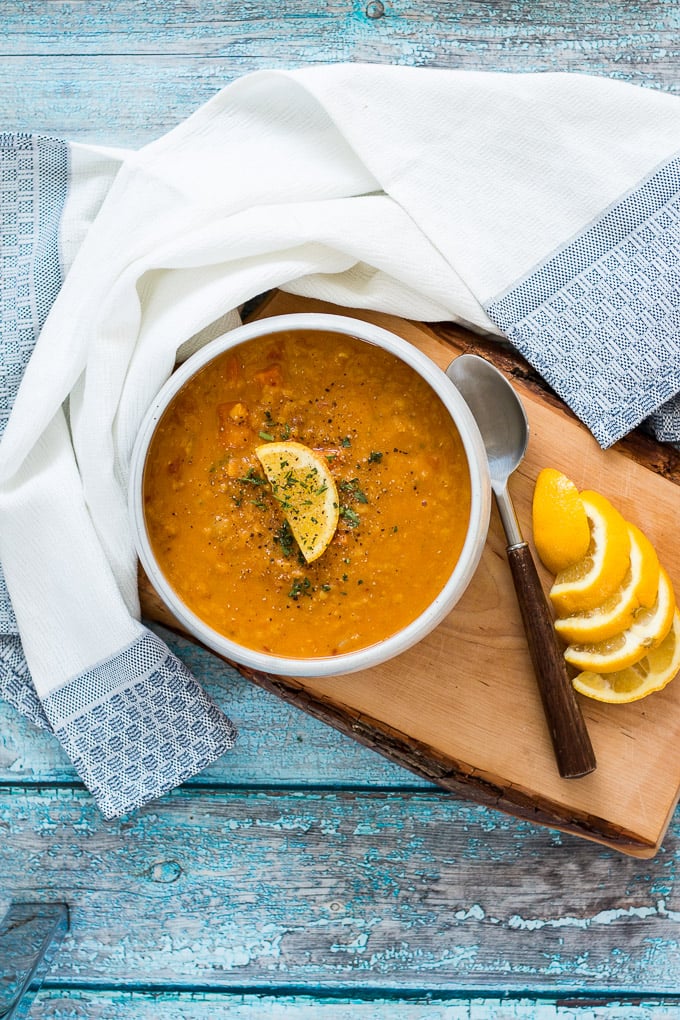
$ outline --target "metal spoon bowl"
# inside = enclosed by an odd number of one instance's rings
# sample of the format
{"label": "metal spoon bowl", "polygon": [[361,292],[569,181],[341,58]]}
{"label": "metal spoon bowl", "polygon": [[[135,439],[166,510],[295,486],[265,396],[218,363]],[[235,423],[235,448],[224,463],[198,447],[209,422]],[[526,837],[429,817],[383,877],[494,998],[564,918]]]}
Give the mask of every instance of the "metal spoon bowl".
{"label": "metal spoon bowl", "polygon": [[477,422],[486,450],[493,490],[507,539],[507,552],[529,647],[560,774],[564,778],[578,778],[595,770],[596,761],[580,707],[566,670],[566,664],[555,633],[553,621],[528,544],[524,541],[508,488],[508,479],[524,459],[529,439],[529,424],[521,401],[503,374],[487,361],[475,355],[461,355],[452,362],[446,373],[464,398]]}

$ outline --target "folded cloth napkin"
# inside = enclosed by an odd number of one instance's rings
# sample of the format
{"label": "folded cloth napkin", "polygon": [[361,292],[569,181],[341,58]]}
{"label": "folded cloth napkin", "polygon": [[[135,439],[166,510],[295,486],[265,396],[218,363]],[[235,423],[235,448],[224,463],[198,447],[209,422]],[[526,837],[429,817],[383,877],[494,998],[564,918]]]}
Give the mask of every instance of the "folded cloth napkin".
{"label": "folded cloth napkin", "polygon": [[179,359],[238,322],[237,309],[249,298],[270,288],[424,320],[453,320],[511,340],[606,447],[643,421],[664,441],[680,441],[680,346],[678,98],[584,74],[517,75],[340,64],[295,72],[261,72],[237,80],[167,135],[135,153],[120,153],[25,136],[8,136],[2,141],[3,265],[11,284],[3,289],[4,401],[13,406],[0,447],[0,556],[13,609],[4,613],[3,694],[23,711],[52,726],[107,817],[127,811],[182,781],[232,745],[233,727],[163,644],[139,623],[135,556],[126,519],[126,487],[131,449],[144,411]]}

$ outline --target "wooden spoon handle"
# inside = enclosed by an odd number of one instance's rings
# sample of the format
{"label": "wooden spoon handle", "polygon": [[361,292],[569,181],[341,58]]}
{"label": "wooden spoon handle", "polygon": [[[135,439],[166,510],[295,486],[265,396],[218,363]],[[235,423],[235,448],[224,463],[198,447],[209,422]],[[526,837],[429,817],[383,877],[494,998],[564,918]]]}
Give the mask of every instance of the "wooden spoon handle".
{"label": "wooden spoon handle", "polygon": [[545,597],[531,552],[526,542],[508,547],[507,554],[520,607],[527,639],[561,778],[577,778],[587,775],[596,768],[596,760],[580,707],[566,669],[566,664],[555,633],[553,619]]}

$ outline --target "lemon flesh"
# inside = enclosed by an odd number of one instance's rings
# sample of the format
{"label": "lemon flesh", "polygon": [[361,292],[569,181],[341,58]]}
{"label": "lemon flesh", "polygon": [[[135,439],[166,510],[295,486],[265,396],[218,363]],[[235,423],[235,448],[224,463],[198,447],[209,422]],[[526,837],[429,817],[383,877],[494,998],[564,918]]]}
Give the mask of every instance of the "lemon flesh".
{"label": "lemon flesh", "polygon": [[660,571],[657,599],[654,608],[640,608],[635,614],[633,624],[627,629],[604,641],[590,645],[569,645],[565,651],[565,659],[573,666],[581,670],[597,673],[609,673],[622,670],[638,662],[652,649],[661,644],[671,629],[676,608],[674,592],[668,575],[662,567]]}
{"label": "lemon flesh", "polygon": [[585,557],[590,544],[590,529],[586,512],[576,485],[561,472],[553,468],[545,468],[540,472],[536,481],[532,505],[532,530],[535,547],[541,561],[552,574],[556,575]]}
{"label": "lemon flesh", "polygon": [[273,496],[278,501],[282,511],[306,561],[310,563],[319,558],[329,545],[335,533],[339,517],[339,503],[336,485],[326,463],[316,452],[303,444],[295,442],[272,442],[257,447],[255,451],[270,484]]}
{"label": "lemon flesh", "polygon": [[557,615],[562,617],[589,610],[601,605],[617,591],[630,567],[630,536],[626,520],[603,495],[593,491],[585,491],[580,494],[589,523],[591,537],[587,555],[581,560],[558,574],[549,594]]}
{"label": "lemon flesh", "polygon": [[613,704],[627,704],[641,699],[664,688],[676,675],[680,669],[680,612],[676,608],[670,632],[661,643],[635,664],[623,670],[605,674],[589,671],[582,672],[572,680],[575,689],[580,693],[592,699]]}
{"label": "lemon flesh", "polygon": [[568,644],[589,644],[604,641],[633,625],[635,612],[641,607],[650,607],[654,605],[658,590],[660,566],[656,551],[647,537],[634,525],[628,522],[630,545],[630,567],[619,589],[598,607],[555,620],[555,628],[560,637]]}

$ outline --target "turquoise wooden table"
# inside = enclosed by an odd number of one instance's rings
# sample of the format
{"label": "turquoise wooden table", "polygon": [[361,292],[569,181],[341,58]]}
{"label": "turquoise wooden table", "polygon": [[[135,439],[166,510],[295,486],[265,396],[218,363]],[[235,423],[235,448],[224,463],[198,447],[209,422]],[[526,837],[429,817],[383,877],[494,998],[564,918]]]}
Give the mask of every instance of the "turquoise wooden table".
{"label": "turquoise wooden table", "polygon": [[[171,636],[169,640],[234,719],[242,735],[236,750],[184,787],[122,821],[103,822],[56,743],[0,704],[0,917],[13,899],[68,902],[72,926],[31,1009],[31,1017],[184,1018],[387,1020],[556,1017],[667,1018],[680,1016],[680,815],[676,815],[659,855],[647,863],[481,808],[427,784],[251,684],[202,650]],[[167,130],[236,76],[255,69],[347,60],[513,71],[565,70],[614,76],[652,88],[680,92],[680,11],[674,3],[565,2],[353,0],[254,2],[101,2],[5,0],[0,15],[0,130],[33,130],[111,145],[138,146]]]}

